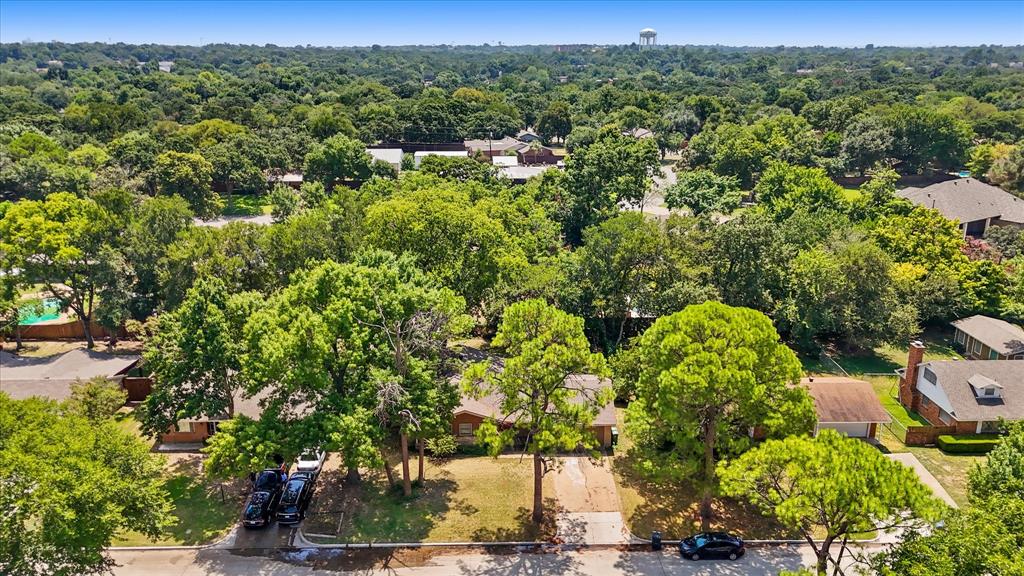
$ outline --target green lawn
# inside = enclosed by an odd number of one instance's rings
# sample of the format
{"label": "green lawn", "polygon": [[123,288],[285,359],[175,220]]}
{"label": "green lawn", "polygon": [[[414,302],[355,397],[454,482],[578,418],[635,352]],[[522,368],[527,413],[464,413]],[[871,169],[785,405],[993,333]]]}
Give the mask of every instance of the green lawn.
{"label": "green lawn", "polygon": [[[364,474],[362,483],[355,485],[343,484],[341,470],[325,470],[318,487],[319,493],[304,526],[306,533],[337,534],[329,541],[350,542],[533,541],[548,538],[553,530],[553,523],[538,529],[529,518],[532,502],[532,460],[507,457],[498,458],[461,456],[438,462],[429,461],[425,471],[425,481],[414,489],[413,497],[407,500],[402,496],[400,487],[388,488],[382,471],[376,470]],[[550,474],[544,481],[548,512],[554,511],[554,492]],[[411,473],[415,476],[416,468],[414,460]],[[395,470],[396,478],[400,479],[400,471]]]}
{"label": "green lawn", "polygon": [[[676,539],[700,530],[699,508],[700,490],[692,482],[652,482],[636,473],[634,460],[628,452],[632,444],[625,432],[623,420],[623,409],[618,409],[619,444],[612,462],[623,518],[634,535],[646,537],[654,530],[661,531],[666,539]],[[746,503],[728,498],[714,498],[713,507],[716,517],[712,523],[712,529],[728,531],[749,538],[796,538],[798,534],[788,531],[772,519],[763,515],[755,508]]]}
{"label": "green lawn", "polygon": [[[884,344],[872,350],[853,353],[843,353],[839,351],[829,351],[829,356],[834,360],[835,364],[823,358],[812,356],[800,356],[804,371],[809,374],[843,374],[836,364],[852,376],[858,376],[866,374],[892,374],[896,369],[905,367],[909,351],[906,344],[896,346]],[[953,346],[952,332],[931,329],[924,332],[919,339],[925,344],[925,361],[937,360],[962,359]]]}
{"label": "green lawn", "polygon": [[899,403],[897,396],[898,379],[894,376],[860,376],[872,384],[876,394],[883,406],[895,420],[906,426],[928,425],[928,421],[914,412],[910,411]]}
{"label": "green lawn", "polygon": [[154,541],[139,533],[129,532],[122,535],[113,542],[115,546],[179,545],[195,545],[209,543],[224,535],[235,524],[246,496],[242,481],[225,484],[222,491],[218,483],[207,480],[199,469],[200,457],[196,455],[174,455],[175,461],[166,467],[163,485],[174,507],[172,514],[175,518],[175,523],[167,529],[163,535]]}
{"label": "green lawn", "polygon": [[265,195],[249,195],[233,194],[227,201],[223,211],[223,215],[228,216],[254,216],[271,214],[272,208]]}

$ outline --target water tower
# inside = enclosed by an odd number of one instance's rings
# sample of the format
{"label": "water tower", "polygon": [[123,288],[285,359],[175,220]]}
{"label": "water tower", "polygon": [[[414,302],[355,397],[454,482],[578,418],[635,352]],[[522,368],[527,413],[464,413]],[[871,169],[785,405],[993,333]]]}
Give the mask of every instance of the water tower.
{"label": "water tower", "polygon": [[640,39],[639,46],[641,50],[657,45],[657,32],[651,28],[645,28],[640,31]]}

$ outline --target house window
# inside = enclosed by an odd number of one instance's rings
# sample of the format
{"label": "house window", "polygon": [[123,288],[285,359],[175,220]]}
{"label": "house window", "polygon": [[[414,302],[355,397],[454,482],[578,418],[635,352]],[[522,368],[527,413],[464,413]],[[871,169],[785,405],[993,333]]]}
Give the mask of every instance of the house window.
{"label": "house window", "polygon": [[949,413],[944,410],[940,408],[939,411],[939,418],[944,424],[949,425],[952,423],[952,417]]}
{"label": "house window", "polygon": [[957,330],[955,336],[955,342],[958,344],[964,344],[965,338],[965,334],[961,330]]}
{"label": "house window", "polygon": [[207,431],[207,435],[211,436],[215,434],[218,430],[219,426],[219,422],[207,422],[206,425]]}
{"label": "house window", "polygon": [[980,423],[979,433],[986,434],[992,434],[1000,432],[999,421],[984,421]]}
{"label": "house window", "polygon": [[985,388],[983,394],[985,396],[994,396],[995,394],[995,389],[990,387],[989,388]]}
{"label": "house window", "polygon": [[989,353],[989,359],[991,360],[995,360],[999,359],[999,354],[994,350],[990,350]]}
{"label": "house window", "polygon": [[921,395],[921,405],[923,406],[927,406],[931,405],[931,403],[930,399],[926,396]]}
{"label": "house window", "polygon": [[925,380],[932,384],[936,384],[937,378],[934,372],[929,368],[925,367],[923,371],[923,376]]}
{"label": "house window", "polygon": [[972,352],[975,354],[979,354],[981,353],[982,345],[980,341],[976,340],[974,340],[972,348]]}
{"label": "house window", "polygon": [[472,423],[458,423],[458,435],[463,437],[468,436],[473,436],[473,427]]}

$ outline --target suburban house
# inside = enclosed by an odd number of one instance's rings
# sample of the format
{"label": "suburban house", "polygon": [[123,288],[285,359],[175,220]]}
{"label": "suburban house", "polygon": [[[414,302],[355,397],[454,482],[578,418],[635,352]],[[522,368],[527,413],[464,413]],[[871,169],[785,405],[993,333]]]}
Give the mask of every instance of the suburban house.
{"label": "suburban house", "polygon": [[972,178],[961,178],[938,183],[922,188],[909,187],[898,191],[897,195],[917,205],[938,210],[945,218],[958,221],[965,237],[981,238],[990,225],[1008,225],[1024,227],[1024,201],[995,186],[984,183]]}
{"label": "suburban house", "polygon": [[967,358],[974,360],[1024,360],[1024,329],[1016,325],[1002,320],[980,315],[970,317],[957,320],[951,323],[956,329],[954,339],[955,343],[960,347]]}
{"label": "suburban house", "polygon": [[845,377],[812,377],[802,379],[800,384],[807,389],[814,402],[818,421],[814,432],[816,436],[821,429],[833,429],[849,437],[869,439],[874,439],[879,425],[891,422],[891,417],[881,404],[869,382]]}
{"label": "suburban house", "polygon": [[396,173],[400,173],[403,155],[403,150],[400,148],[384,148],[376,149],[367,147],[366,152],[376,161],[382,161],[388,164],[394,169]]}
{"label": "suburban house", "polygon": [[524,143],[531,143],[535,141],[542,141],[541,137],[536,133],[530,130],[522,130],[516,135],[516,139]]}
{"label": "suburban house", "polygon": [[635,138],[640,139],[653,138],[654,136],[653,132],[650,129],[638,127],[632,129],[623,131],[622,134],[626,136],[631,136]]}
{"label": "suburban house", "polygon": [[556,155],[552,149],[544,146],[526,146],[516,151],[520,164],[528,165],[553,165],[557,164],[563,160],[563,156]]}
{"label": "suburban house", "polygon": [[[210,416],[204,416],[180,420],[168,431],[160,435],[158,441],[165,444],[188,443],[202,443],[217,432],[219,423],[231,419],[225,414]],[[244,397],[240,391],[234,395],[234,414],[245,416],[254,419],[259,419],[262,413],[261,401],[264,396],[260,395],[252,397]]]}
{"label": "suburban house", "polygon": [[461,151],[437,151],[429,150],[427,151],[416,151],[414,154],[414,162],[415,168],[419,168],[423,158],[433,155],[447,157],[456,157],[467,158],[468,154],[465,150]]}
{"label": "suburban house", "polygon": [[272,186],[278,183],[284,184],[295,189],[299,189],[303,182],[303,174],[300,172],[288,172],[281,174],[271,173],[267,179],[268,184]]}
{"label": "suburban house", "polygon": [[466,150],[470,156],[482,155],[488,158],[493,158],[497,156],[504,156],[508,153],[516,152],[528,145],[516,139],[507,136],[498,140],[490,139],[475,139],[465,140],[464,143]]}
{"label": "suburban house", "polygon": [[900,376],[899,399],[904,406],[920,415],[932,425],[932,436],[947,434],[991,433],[998,431],[998,420],[1024,420],[1024,360],[923,361],[924,345],[920,342],[912,342],[907,367],[896,372]]}
{"label": "suburban house", "polygon": [[[463,395],[460,404],[453,413],[451,432],[460,444],[470,444],[476,441],[475,432],[486,419],[493,418],[500,422],[506,415],[502,414],[500,408],[502,397],[498,395],[489,395],[479,399]],[[595,417],[592,426],[592,430],[601,447],[607,448],[613,445],[617,434],[614,402],[610,401]],[[573,375],[568,378],[574,380],[585,393],[595,393],[611,386],[610,382],[593,375]]]}
{"label": "suburban house", "polygon": [[15,400],[36,396],[61,401],[67,400],[71,395],[71,385],[78,381],[86,381],[96,377],[103,377],[119,384],[128,391],[130,400],[136,400],[140,392],[133,389],[138,385],[144,386],[142,392],[149,394],[149,379],[130,376],[140,363],[140,357],[136,355],[116,355],[84,349],[74,349],[59,355],[48,357],[22,357],[0,350],[0,390]]}

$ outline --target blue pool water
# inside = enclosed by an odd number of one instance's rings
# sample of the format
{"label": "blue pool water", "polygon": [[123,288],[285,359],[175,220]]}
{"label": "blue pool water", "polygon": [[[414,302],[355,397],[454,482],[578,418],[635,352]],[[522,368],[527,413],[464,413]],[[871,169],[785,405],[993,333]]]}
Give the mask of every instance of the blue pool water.
{"label": "blue pool water", "polygon": [[25,305],[20,307],[20,320],[19,324],[28,325],[59,318],[61,312],[58,300],[53,298],[45,298],[41,308],[33,305]]}

